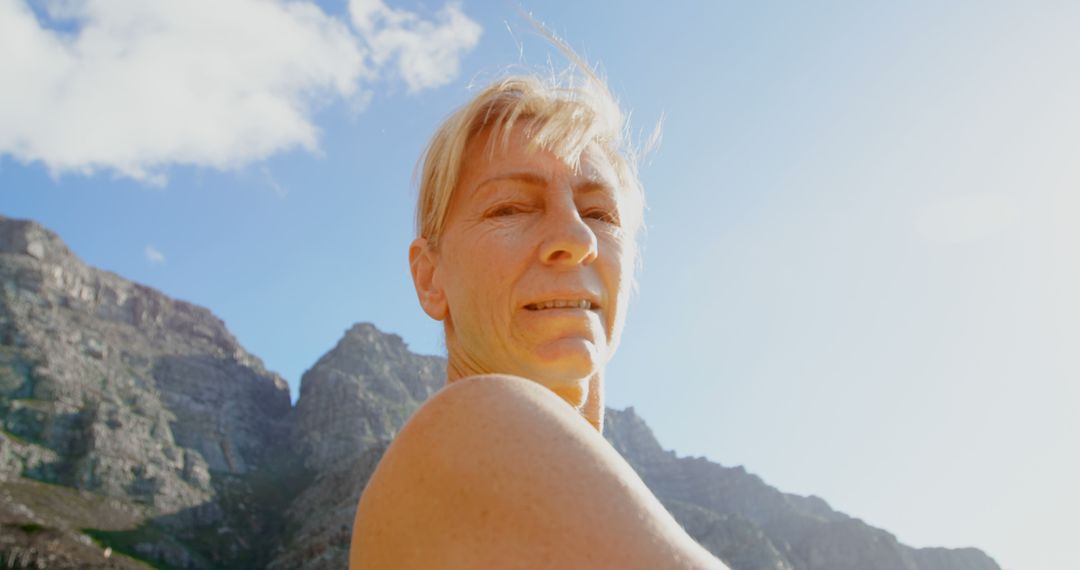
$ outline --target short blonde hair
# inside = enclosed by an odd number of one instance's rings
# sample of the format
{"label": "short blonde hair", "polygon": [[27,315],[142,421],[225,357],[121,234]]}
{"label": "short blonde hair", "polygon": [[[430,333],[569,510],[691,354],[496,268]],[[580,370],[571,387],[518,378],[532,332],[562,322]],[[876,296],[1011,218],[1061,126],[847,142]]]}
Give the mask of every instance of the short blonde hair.
{"label": "short blonde hair", "polygon": [[[637,169],[637,150],[630,147],[628,122],[604,81],[561,41],[548,36],[571,60],[573,66],[569,72],[544,78],[533,74],[507,76],[490,84],[446,119],[435,133],[422,156],[419,168],[419,192],[416,215],[417,233],[435,248],[444,228],[452,196],[459,182],[465,148],[483,129],[491,129],[490,141],[502,140],[505,145],[513,126],[521,124],[530,140],[530,147],[550,151],[575,170],[579,167],[582,153],[589,148],[597,149],[614,169],[620,189],[630,198],[622,224],[634,235],[641,226],[644,207],[644,196]],[[658,129],[650,139],[654,142],[658,137]]]}

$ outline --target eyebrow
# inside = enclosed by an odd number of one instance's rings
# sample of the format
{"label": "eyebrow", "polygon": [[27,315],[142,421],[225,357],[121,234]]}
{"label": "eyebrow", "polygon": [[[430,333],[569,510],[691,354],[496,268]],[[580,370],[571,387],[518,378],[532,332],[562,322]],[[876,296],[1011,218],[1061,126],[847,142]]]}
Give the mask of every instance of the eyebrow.
{"label": "eyebrow", "polygon": [[[542,176],[529,172],[511,172],[509,173],[496,175],[484,180],[476,186],[477,190],[481,189],[485,186],[492,183],[504,181],[512,181],[521,182],[533,186],[546,186],[548,183],[548,179]],[[614,192],[614,187],[605,180],[598,178],[588,178],[583,181],[574,187],[574,192],[584,194],[599,191],[607,191]]]}

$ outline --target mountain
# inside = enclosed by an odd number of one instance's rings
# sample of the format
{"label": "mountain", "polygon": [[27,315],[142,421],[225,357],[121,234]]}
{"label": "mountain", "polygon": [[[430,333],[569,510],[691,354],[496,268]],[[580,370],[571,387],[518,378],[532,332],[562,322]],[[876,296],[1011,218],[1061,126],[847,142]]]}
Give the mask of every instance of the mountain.
{"label": "mountain", "polygon": [[382,333],[371,324],[361,323],[353,326],[337,344],[303,375],[291,440],[292,448],[317,475],[287,509],[286,516],[294,529],[283,552],[269,566],[281,570],[299,568],[346,568],[354,513],[362,490],[390,441],[412,413],[445,383],[446,363],[442,358],[410,353],[400,336]]}
{"label": "mountain", "polygon": [[[445,359],[411,353],[402,339],[363,323],[355,325],[303,375],[297,406],[290,408],[287,384],[247,352],[211,312],[82,263],[55,235],[34,222],[0,218],[0,566],[48,568],[141,568],[144,560],[162,568],[235,568],[316,569],[345,567],[354,510],[362,490],[390,441],[415,409],[445,383]],[[736,570],[1001,570],[993,560],[977,549],[909,548],[888,533],[830,508],[823,499],[782,493],[740,467],[726,467],[702,458],[681,457],[661,447],[644,421],[632,409],[606,411],[605,437],[629,462],[690,534]]]}
{"label": "mountain", "polygon": [[784,493],[768,485],[742,467],[725,467],[701,457],[681,457],[661,447],[646,424],[631,408],[623,411],[608,410],[604,434],[688,532],[704,546],[734,569],[816,570],[837,569],[920,570],[937,569],[998,569],[999,565],[978,549],[913,548],[900,544],[893,535],[832,509],[822,498]]}
{"label": "mountain", "polygon": [[[116,540],[128,540],[145,557],[157,558],[179,567],[203,564],[204,558],[234,564],[260,564],[259,553],[244,545],[255,545],[264,531],[283,519],[274,509],[256,508],[261,480],[287,467],[274,454],[289,432],[290,402],[287,383],[245,350],[210,311],[84,264],[57,237],[34,222],[0,219],[0,478],[22,482],[32,479],[53,486],[7,487],[0,515],[24,525],[60,526],[69,542],[82,540],[75,524],[98,528],[93,516],[64,523],[64,505],[41,511],[18,499],[25,493],[48,494],[53,490],[77,489],[106,499],[146,527],[130,528]],[[214,536],[214,546],[194,553],[184,541],[202,541],[204,536]],[[103,519],[121,518],[102,512]]]}

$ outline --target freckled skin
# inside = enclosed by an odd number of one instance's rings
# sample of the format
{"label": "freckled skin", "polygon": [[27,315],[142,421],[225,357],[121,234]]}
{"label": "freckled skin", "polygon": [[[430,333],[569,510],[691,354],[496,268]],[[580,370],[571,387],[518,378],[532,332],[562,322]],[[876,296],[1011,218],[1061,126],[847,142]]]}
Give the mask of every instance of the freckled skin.
{"label": "freckled skin", "polygon": [[[603,368],[617,347],[627,303],[635,253],[626,196],[619,191],[610,166],[587,151],[577,172],[546,150],[528,150],[524,133],[515,128],[506,147],[487,153],[487,133],[481,133],[466,147],[461,178],[451,202],[444,232],[436,245],[419,238],[410,247],[411,269],[421,305],[428,315],[444,323],[449,356],[448,385],[421,407],[396,437],[364,491],[356,515],[350,557],[351,570],[387,568],[518,568],[725,569],[723,565],[687,536],[631,468],[602,437]],[[569,298],[589,298],[594,307],[537,310],[539,302]]]}

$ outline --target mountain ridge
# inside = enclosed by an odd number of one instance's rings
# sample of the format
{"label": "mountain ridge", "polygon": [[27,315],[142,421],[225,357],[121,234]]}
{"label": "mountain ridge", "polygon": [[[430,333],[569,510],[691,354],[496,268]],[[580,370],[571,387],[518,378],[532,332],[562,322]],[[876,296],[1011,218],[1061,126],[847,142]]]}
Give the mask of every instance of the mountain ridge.
{"label": "mountain ridge", "polygon": [[[39,541],[42,531],[58,543],[52,555],[79,561],[75,567],[122,567],[120,554],[106,559],[103,547],[169,568],[339,568],[345,565],[353,512],[361,490],[391,440],[413,411],[444,384],[446,362],[442,357],[413,354],[400,336],[381,332],[371,323],[356,323],[304,373],[295,406],[283,379],[250,354],[211,311],[84,264],[57,235],[34,222],[0,217],[0,523],[5,532],[0,544],[0,563],[15,552],[47,556]],[[728,468],[702,457],[682,457],[663,447],[633,407],[623,410],[606,409],[605,436],[694,538],[735,569],[800,569],[1000,570],[994,561],[977,549],[914,549],[900,544],[892,535],[831,508],[824,499],[780,492],[741,466]],[[54,499],[75,492],[102,521],[95,531],[81,525],[95,517],[68,520]]]}

